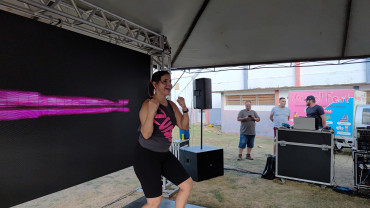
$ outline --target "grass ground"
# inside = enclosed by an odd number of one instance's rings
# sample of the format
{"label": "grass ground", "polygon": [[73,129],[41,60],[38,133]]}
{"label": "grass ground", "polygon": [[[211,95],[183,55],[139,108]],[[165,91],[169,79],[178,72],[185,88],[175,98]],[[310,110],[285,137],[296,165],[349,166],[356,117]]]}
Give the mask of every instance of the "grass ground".
{"label": "grass ground", "polygon": [[[336,192],[329,188],[323,189],[319,186],[311,184],[292,181],[287,180],[284,184],[279,179],[269,180],[262,179],[259,175],[246,174],[234,171],[226,170],[223,176],[204,181],[194,183],[194,188],[189,199],[189,203],[201,206],[218,208],[277,207],[370,207],[370,199],[347,195]],[[121,207],[144,195],[140,191],[126,197],[126,194],[136,189],[140,184],[135,175],[132,167],[128,168],[77,186],[22,204],[16,207],[101,207],[105,206],[110,208],[115,207]],[[213,146],[219,147],[224,149],[224,164],[225,168],[237,168],[260,173],[263,171],[266,161],[266,155],[272,153],[273,145],[273,139],[268,137],[261,137],[257,136],[255,142],[255,147],[252,152],[253,161],[246,160],[236,161],[237,151],[237,147],[239,140],[238,134],[222,133],[219,127],[204,127],[203,134],[203,144]],[[335,155],[335,181],[336,185],[353,187],[352,168],[353,163],[350,151],[346,150]],[[191,134],[191,145],[200,145],[200,125],[193,125],[190,130]],[[173,133],[174,139],[179,137],[178,129],[175,129]]]}
{"label": "grass ground", "polygon": [[[328,188],[324,189],[317,185],[292,181],[287,180],[284,184],[279,179],[269,180],[263,179],[258,175],[245,174],[233,171],[226,170],[224,176],[201,182],[195,183],[194,188],[188,203],[196,204],[208,207],[370,207],[370,199],[366,199],[358,197],[353,197],[338,193]],[[255,147],[252,152],[253,161],[247,160],[237,161],[239,134],[221,133],[219,127],[204,127],[203,144],[224,148],[224,162],[225,168],[237,168],[260,173],[264,170],[267,154],[273,154],[273,139],[268,137],[256,137],[255,143]],[[352,187],[353,182],[352,173],[352,159],[350,150],[346,150],[335,154],[335,184],[343,186]],[[200,130],[199,126],[192,126],[191,132],[193,136],[191,141],[191,145],[200,145]]]}

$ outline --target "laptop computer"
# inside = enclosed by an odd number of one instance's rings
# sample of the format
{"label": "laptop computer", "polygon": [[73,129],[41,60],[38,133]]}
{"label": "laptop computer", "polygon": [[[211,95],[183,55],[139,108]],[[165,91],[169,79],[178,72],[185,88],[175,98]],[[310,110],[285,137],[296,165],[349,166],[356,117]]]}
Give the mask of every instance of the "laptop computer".
{"label": "laptop computer", "polygon": [[301,117],[294,117],[294,129],[303,130],[316,130],[315,122],[315,118]]}

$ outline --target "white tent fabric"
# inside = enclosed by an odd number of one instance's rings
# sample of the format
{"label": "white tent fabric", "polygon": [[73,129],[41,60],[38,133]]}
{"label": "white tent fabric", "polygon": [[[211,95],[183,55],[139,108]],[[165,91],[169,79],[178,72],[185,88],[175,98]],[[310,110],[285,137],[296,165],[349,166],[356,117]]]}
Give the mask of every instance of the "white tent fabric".
{"label": "white tent fabric", "polygon": [[370,57],[370,0],[311,0],[307,1],[287,0],[161,0],[103,0],[87,0],[87,1],[138,24],[166,36],[172,48],[173,68],[194,68],[268,63],[325,60]]}

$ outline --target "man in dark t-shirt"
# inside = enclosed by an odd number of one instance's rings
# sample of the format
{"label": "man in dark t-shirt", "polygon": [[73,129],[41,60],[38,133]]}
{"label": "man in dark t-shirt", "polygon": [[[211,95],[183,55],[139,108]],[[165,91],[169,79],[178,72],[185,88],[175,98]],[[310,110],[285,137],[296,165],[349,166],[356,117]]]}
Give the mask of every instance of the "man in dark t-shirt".
{"label": "man in dark t-shirt", "polygon": [[305,100],[308,107],[307,107],[306,111],[307,117],[314,118],[315,118],[316,125],[318,128],[322,128],[327,126],[326,122],[326,118],[324,110],[322,106],[316,104],[315,101],[315,97],[311,95],[309,96],[307,96],[306,100]]}
{"label": "man in dark t-shirt", "polygon": [[243,150],[247,147],[247,152],[246,159],[250,160],[254,160],[251,156],[251,152],[253,147],[254,147],[254,141],[256,133],[255,130],[255,122],[259,122],[260,118],[255,110],[251,110],[251,101],[247,100],[245,103],[246,108],[240,111],[237,118],[237,121],[241,122],[240,129],[240,133],[239,150],[239,154],[237,159],[238,161],[242,160],[242,154]]}

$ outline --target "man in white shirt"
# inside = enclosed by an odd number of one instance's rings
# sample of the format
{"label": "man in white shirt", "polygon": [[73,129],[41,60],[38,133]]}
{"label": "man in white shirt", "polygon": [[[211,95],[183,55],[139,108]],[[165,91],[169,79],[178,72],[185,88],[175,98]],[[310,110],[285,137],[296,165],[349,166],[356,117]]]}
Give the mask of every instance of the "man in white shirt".
{"label": "man in white shirt", "polygon": [[[288,123],[290,116],[290,109],[287,107],[285,107],[286,103],[286,99],[283,97],[282,96],[279,100],[279,105],[274,107],[271,111],[270,118],[270,119],[274,124],[274,129],[273,127],[274,133],[274,142],[276,142],[276,129],[283,126],[281,125],[284,123]],[[274,144],[274,156],[276,153],[276,144]]]}

